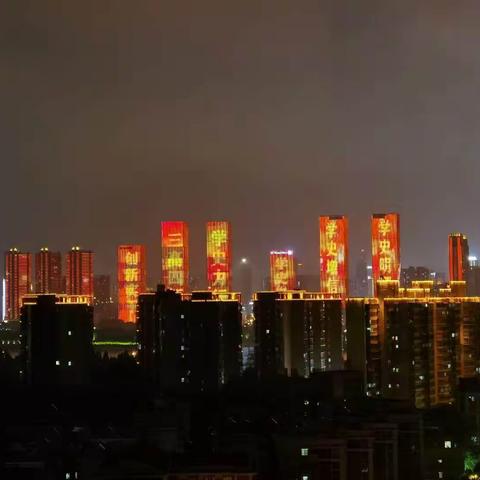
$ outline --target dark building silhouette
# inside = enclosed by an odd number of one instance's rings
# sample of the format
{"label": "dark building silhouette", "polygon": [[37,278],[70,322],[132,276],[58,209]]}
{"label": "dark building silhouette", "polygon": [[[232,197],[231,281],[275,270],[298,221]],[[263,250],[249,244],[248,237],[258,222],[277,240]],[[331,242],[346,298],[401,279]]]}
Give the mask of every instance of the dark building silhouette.
{"label": "dark building silhouette", "polygon": [[22,303],[22,297],[31,292],[32,286],[32,263],[31,254],[26,252],[20,252],[17,248],[13,248],[5,253],[4,257],[5,279],[5,297],[4,301],[5,309],[3,313],[5,320],[18,320],[20,317],[20,311]]}
{"label": "dark building silhouette", "polygon": [[94,275],[94,297],[93,301],[94,309],[94,320],[95,326],[106,321],[113,321],[116,317],[116,305],[113,300],[112,296],[111,275]]}
{"label": "dark building silhouette", "polygon": [[138,316],[137,323],[140,364],[149,379],[168,391],[205,392],[213,392],[241,372],[241,306],[238,295],[226,293],[219,294],[209,291],[201,291],[193,292],[189,295],[183,295],[160,286],[155,293],[140,294],[138,302]]}
{"label": "dark building silhouette", "polygon": [[255,339],[255,364],[258,377],[266,377],[278,375],[300,376],[307,377],[315,371],[337,370],[343,368],[342,349],[342,300],[326,299],[321,294],[298,291],[291,292],[259,292],[254,295]]}
{"label": "dark building silhouette", "polygon": [[356,263],[355,270],[352,280],[351,289],[351,295],[357,297],[365,297],[369,295],[369,282],[368,275],[369,277],[366,253],[365,249],[361,249],[359,257]]}
{"label": "dark building silhouette", "polygon": [[111,279],[110,275],[94,275],[94,305],[102,303],[111,302],[112,293],[111,292]]}
{"label": "dark building silhouette", "polygon": [[469,265],[466,279],[467,285],[467,294],[470,296],[480,296],[480,263],[476,257],[472,257],[469,261]]}
{"label": "dark building silhouette", "polygon": [[401,278],[400,282],[403,287],[412,287],[413,281],[427,281],[431,280],[431,273],[429,269],[425,267],[419,266],[409,266],[411,267],[401,269]]}
{"label": "dark building silhouette", "polygon": [[63,293],[62,276],[62,258],[61,253],[51,251],[47,248],[41,248],[41,250],[35,254],[35,293],[41,294],[52,293]]}
{"label": "dark building silhouette", "polygon": [[85,295],[89,296],[93,299],[94,293],[93,252],[79,249],[81,247],[73,247],[66,255],[66,293],[69,295]]}
{"label": "dark building silhouette", "polygon": [[93,307],[89,305],[89,296],[73,296],[49,294],[43,295],[29,295],[24,298],[22,309],[21,322],[23,374],[27,384],[84,384],[89,382],[90,378],[93,356]]}

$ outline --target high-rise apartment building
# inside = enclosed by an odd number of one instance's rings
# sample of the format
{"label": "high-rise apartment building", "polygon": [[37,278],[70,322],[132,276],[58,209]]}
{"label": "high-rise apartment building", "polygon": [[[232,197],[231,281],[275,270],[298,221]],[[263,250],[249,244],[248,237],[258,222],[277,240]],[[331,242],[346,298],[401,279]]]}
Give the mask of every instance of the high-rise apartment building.
{"label": "high-rise apartment building", "polygon": [[53,252],[45,247],[40,249],[40,251],[35,254],[35,292],[39,294],[54,293],[63,293],[62,280],[62,257],[60,252]]}
{"label": "high-rise apartment building", "polygon": [[466,276],[467,286],[467,292],[468,296],[480,296],[480,262],[477,257],[470,256],[468,260],[468,271]]}
{"label": "high-rise apartment building", "polygon": [[254,296],[255,338],[255,365],[259,377],[269,377],[277,375],[283,375],[308,377],[312,373],[316,371],[338,370],[343,368],[342,349],[342,300],[327,298],[322,294],[299,291],[289,292],[257,292]]}
{"label": "high-rise apartment building", "polygon": [[210,291],[199,291],[186,295],[159,286],[157,292],[140,294],[138,300],[138,315],[137,324],[140,364],[148,378],[167,391],[204,392],[215,391],[230,379],[241,374],[242,325],[240,299],[238,294],[230,293],[216,294]]}
{"label": "high-rise apartment building", "polygon": [[286,251],[270,251],[270,287],[271,291],[286,291],[295,289],[297,285],[296,278],[296,266],[293,251],[290,250]]}
{"label": "high-rise apartment building", "polygon": [[67,295],[85,295],[91,297],[92,301],[94,296],[94,283],[93,262],[94,252],[83,250],[78,246],[74,246],[66,255],[66,291]]}
{"label": "high-rise apartment building", "polygon": [[28,295],[24,297],[23,302],[21,320],[23,373],[26,383],[33,384],[87,384],[90,380],[93,363],[93,308],[90,304],[91,300],[90,296],[75,296],[46,294],[44,295]]}
{"label": "high-rise apartment building", "polygon": [[445,289],[446,296],[433,295],[433,282],[417,282],[412,289],[398,289],[386,282],[379,286],[380,297],[372,299],[351,299],[347,301],[347,347],[348,367],[364,372],[367,395],[397,399],[409,399],[419,408],[426,408],[453,403],[456,396],[456,388],[459,377],[469,377],[477,375],[480,371],[480,300],[476,298],[453,296],[451,289]]}
{"label": "high-rise apartment building", "polygon": [[400,230],[399,215],[396,213],[388,213],[386,214],[374,214],[372,217],[372,264],[373,282],[375,289],[377,284],[378,280],[399,280],[400,274]]}
{"label": "high-rise apartment building", "polygon": [[188,227],[185,221],[168,221],[161,223],[162,261],[162,281],[166,288],[182,293],[186,293],[189,289],[189,240]]}
{"label": "high-rise apartment building", "polygon": [[349,280],[348,249],[348,222],[346,216],[323,216],[319,218],[320,242],[320,274],[321,280],[320,291],[329,294],[339,294],[345,297],[348,295]]}
{"label": "high-rise apartment building", "polygon": [[118,247],[117,259],[118,257],[118,317],[121,321],[133,323],[136,321],[136,310],[138,295],[146,291],[146,257],[145,253],[146,249],[143,245],[122,245]]}
{"label": "high-rise apartment building", "polygon": [[465,281],[466,279],[468,268],[469,247],[467,238],[464,234],[458,233],[453,233],[449,235],[449,273],[450,281]]}
{"label": "high-rise apartment building", "polygon": [[5,320],[18,320],[20,317],[20,311],[22,303],[22,297],[31,292],[32,288],[32,261],[30,253],[22,252],[15,248],[5,252],[4,258],[5,278],[4,307],[3,315]]}
{"label": "high-rise apartment building", "polygon": [[208,289],[215,292],[229,292],[232,290],[231,281],[232,277],[231,272],[231,227],[230,222],[222,221],[212,221],[206,223],[207,245],[207,279]]}

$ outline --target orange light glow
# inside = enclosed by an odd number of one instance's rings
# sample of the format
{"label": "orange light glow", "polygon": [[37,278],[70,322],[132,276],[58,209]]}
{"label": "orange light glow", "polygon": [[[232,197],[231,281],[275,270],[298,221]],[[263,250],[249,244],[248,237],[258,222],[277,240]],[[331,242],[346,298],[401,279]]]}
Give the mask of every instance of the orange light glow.
{"label": "orange light glow", "polygon": [[378,280],[399,280],[400,272],[400,238],[399,215],[395,213],[387,214],[374,214],[372,217],[372,264],[373,278],[375,287]]}
{"label": "orange light glow", "polygon": [[270,254],[270,266],[271,288],[272,291],[286,291],[295,289],[296,285],[296,277],[294,256],[292,251],[279,252],[273,251]]}
{"label": "orange light glow", "polygon": [[186,223],[181,221],[173,221],[169,222],[162,222],[161,226],[162,248],[162,277],[163,283],[167,288],[183,293],[188,291],[189,271],[188,240],[188,227]]}
{"label": "orange light glow", "polygon": [[323,216],[319,218],[320,240],[320,271],[321,291],[328,294],[339,294],[343,296],[348,296],[348,222],[345,216]]}
{"label": "orange light glow", "polygon": [[118,315],[120,320],[124,322],[136,322],[136,309],[138,294],[146,292],[146,274],[145,247],[142,245],[122,245],[118,247]]}
{"label": "orange light glow", "polygon": [[231,291],[231,230],[230,223],[225,221],[213,221],[207,223],[206,227],[207,233],[207,276],[208,288],[215,292],[227,292]]}

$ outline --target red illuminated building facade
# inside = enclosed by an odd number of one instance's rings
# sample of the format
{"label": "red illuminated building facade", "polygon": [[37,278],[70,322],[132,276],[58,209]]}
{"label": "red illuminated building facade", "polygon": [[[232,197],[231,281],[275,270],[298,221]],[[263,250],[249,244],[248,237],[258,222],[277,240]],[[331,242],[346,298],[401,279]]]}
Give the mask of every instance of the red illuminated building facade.
{"label": "red illuminated building facade", "polygon": [[41,250],[35,254],[35,292],[39,294],[56,293],[62,293],[62,258],[61,253],[51,251],[47,248],[41,248]]}
{"label": "red illuminated building facade", "polygon": [[296,275],[295,262],[293,253],[290,249],[289,251],[274,251],[270,252],[270,271],[271,291],[284,291],[296,289]]}
{"label": "red illuminated building facade", "polygon": [[180,221],[161,222],[162,262],[162,281],[166,288],[182,293],[188,292],[189,276],[189,260],[188,237],[188,227],[186,222]]}
{"label": "red illuminated building facade", "polygon": [[231,292],[231,227],[229,222],[225,221],[212,221],[206,223],[207,243],[207,277],[208,289],[217,292]]}
{"label": "red illuminated building facade", "polygon": [[321,216],[319,220],[320,240],[320,285],[322,293],[337,294],[344,296],[348,296],[348,222],[345,216]]}
{"label": "red illuminated building facade", "polygon": [[31,292],[32,288],[32,257],[30,253],[22,252],[15,248],[13,248],[6,252],[4,257],[5,277],[4,308],[3,314],[5,320],[18,320],[20,317],[20,311],[22,304],[22,298]]}
{"label": "red illuminated building facade", "polygon": [[126,322],[136,322],[136,310],[138,295],[146,292],[146,262],[145,247],[142,245],[122,245],[118,247],[118,316],[121,321]]}
{"label": "red illuminated building facade", "polygon": [[467,237],[463,234],[459,233],[453,233],[449,235],[449,275],[450,281],[466,281],[466,276],[468,269],[469,246]]}
{"label": "red illuminated building facade", "polygon": [[388,213],[386,214],[374,214],[372,217],[372,264],[373,278],[375,289],[378,280],[394,280],[396,281],[400,279],[400,234],[399,215],[396,213]]}
{"label": "red illuminated building facade", "polygon": [[93,259],[94,255],[92,251],[81,250],[80,247],[75,246],[66,254],[66,291],[67,295],[82,295],[91,297],[93,302],[94,288]]}

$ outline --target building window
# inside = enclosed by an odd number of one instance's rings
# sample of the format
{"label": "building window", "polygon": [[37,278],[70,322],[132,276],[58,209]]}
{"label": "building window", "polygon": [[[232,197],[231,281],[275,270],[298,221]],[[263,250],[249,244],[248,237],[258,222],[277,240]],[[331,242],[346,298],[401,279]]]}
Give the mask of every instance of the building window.
{"label": "building window", "polygon": [[444,443],[444,447],[445,449],[449,449],[452,448],[452,442],[450,441],[445,441]]}
{"label": "building window", "polygon": [[72,366],[72,362],[70,361],[68,361],[68,366]]}
{"label": "building window", "polygon": [[309,449],[307,448],[302,448],[301,451],[301,456],[308,456],[309,452]]}
{"label": "building window", "polygon": [[303,475],[302,478],[302,480],[309,480],[310,477],[307,475]]}
{"label": "building window", "polygon": [[57,359],[55,363],[58,367],[60,365],[60,361],[58,360]]}

